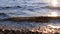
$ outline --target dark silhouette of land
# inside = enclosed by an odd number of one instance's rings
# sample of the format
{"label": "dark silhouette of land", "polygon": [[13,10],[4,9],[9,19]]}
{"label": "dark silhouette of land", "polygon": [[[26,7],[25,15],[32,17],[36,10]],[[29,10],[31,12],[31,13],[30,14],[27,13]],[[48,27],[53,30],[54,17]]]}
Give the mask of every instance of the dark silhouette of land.
{"label": "dark silhouette of land", "polygon": [[19,22],[24,21],[36,22],[44,22],[42,23],[49,22],[51,20],[60,20],[60,17],[52,17],[44,16],[41,16],[37,17],[14,17],[6,19],[5,20],[17,21]]}

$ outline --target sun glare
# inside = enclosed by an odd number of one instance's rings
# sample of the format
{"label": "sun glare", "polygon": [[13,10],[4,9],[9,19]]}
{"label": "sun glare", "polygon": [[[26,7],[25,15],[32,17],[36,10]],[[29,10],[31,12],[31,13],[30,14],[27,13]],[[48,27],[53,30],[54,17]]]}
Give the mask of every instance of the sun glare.
{"label": "sun glare", "polygon": [[51,3],[53,7],[56,7],[58,3],[57,0],[51,0]]}
{"label": "sun glare", "polygon": [[48,16],[57,17],[58,16],[57,12],[50,12],[48,15]]}

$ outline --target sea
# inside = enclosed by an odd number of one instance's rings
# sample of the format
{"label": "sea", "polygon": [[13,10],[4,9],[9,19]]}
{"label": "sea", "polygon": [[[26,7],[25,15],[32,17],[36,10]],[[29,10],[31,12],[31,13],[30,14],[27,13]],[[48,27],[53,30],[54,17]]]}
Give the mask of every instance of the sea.
{"label": "sea", "polygon": [[[47,23],[46,21],[46,23],[38,22],[30,22],[26,21],[22,22],[11,21],[7,20],[7,21],[2,20],[2,19],[6,19],[14,17],[30,17],[35,16],[33,17],[38,16],[46,16],[50,13],[48,12],[57,12],[59,16],[60,14],[60,10],[58,9],[54,9],[46,7],[49,6],[53,6],[50,4],[50,0],[0,0],[0,28],[7,29],[15,29],[16,30],[21,28],[26,29],[36,28],[37,29],[41,26],[45,26],[52,25],[56,27],[60,27],[60,21],[58,20],[52,20],[52,21]],[[51,1],[52,1],[53,0],[51,0]],[[58,3],[58,5],[59,5],[59,4]]]}

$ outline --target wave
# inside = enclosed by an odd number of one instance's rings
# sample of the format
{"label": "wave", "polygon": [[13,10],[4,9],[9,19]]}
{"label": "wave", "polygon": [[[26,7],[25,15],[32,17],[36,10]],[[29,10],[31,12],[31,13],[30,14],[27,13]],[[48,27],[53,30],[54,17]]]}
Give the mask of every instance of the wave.
{"label": "wave", "polygon": [[9,16],[8,15],[4,13],[0,13],[0,21],[1,21],[8,18]]}
{"label": "wave", "polygon": [[50,6],[46,6],[44,7],[40,7],[43,9],[47,9],[56,10],[60,10],[60,7],[56,7]]}
{"label": "wave", "polygon": [[11,9],[23,8],[20,6],[14,6],[12,7],[0,7],[0,10]]}

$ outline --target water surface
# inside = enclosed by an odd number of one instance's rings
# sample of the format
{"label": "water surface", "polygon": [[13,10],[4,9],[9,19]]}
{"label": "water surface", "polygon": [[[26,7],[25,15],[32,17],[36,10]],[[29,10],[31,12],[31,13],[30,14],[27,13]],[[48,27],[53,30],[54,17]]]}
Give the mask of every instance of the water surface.
{"label": "water surface", "polygon": [[[1,27],[2,25],[1,29],[2,27],[7,29],[11,28],[9,29],[13,28],[18,29],[16,28],[20,29],[20,27],[30,29],[28,28],[33,28],[42,26],[46,26],[50,24],[58,26],[60,26],[59,23],[60,25],[60,21],[58,20],[52,20],[52,21],[48,23],[34,22],[27,22],[29,21],[25,22],[21,22],[11,21],[6,20],[8,21],[2,21],[1,19],[5,19],[15,17],[22,17],[35,16],[47,16],[48,14],[48,12],[57,12],[59,16],[60,14],[60,10],[56,9],[50,9],[45,6],[49,6],[49,1],[41,0],[7,0],[3,1],[5,0],[0,0],[0,25]],[[44,9],[44,7],[45,7],[45,8]]]}

